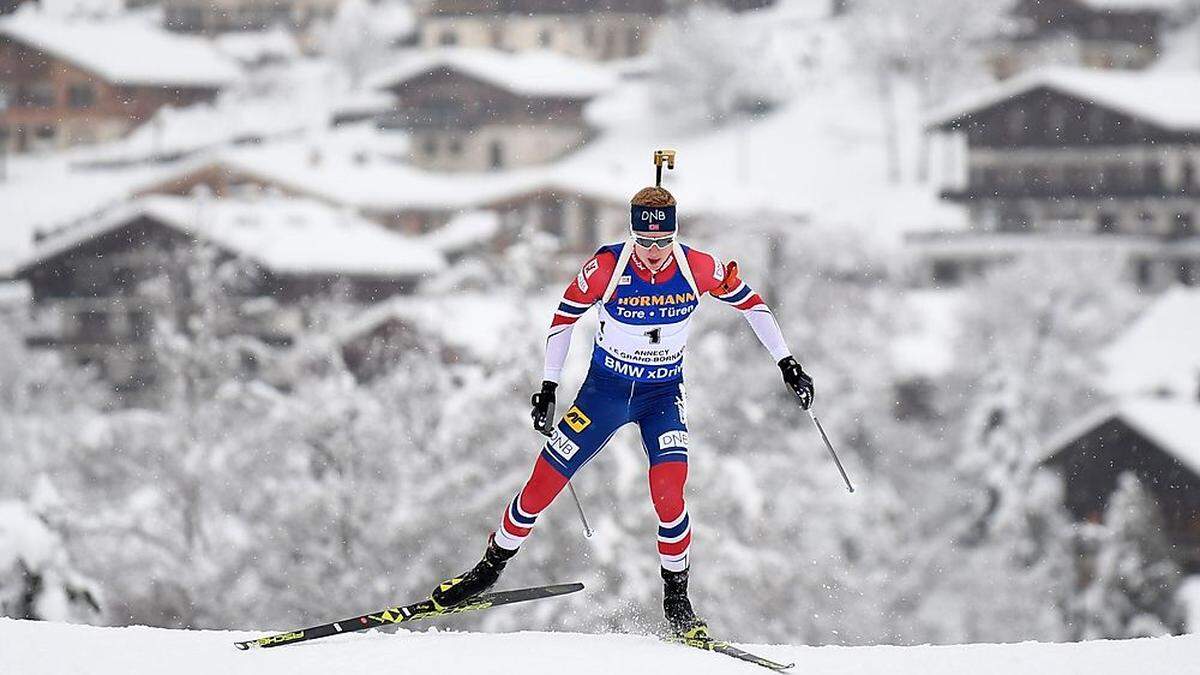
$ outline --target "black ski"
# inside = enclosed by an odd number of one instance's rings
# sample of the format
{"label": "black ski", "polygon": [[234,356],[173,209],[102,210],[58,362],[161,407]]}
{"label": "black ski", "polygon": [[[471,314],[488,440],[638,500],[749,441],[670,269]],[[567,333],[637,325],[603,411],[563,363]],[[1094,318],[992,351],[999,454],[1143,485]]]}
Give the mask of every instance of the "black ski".
{"label": "black ski", "polygon": [[691,647],[722,654],[767,668],[777,672],[783,672],[793,667],[795,663],[782,664],[748,652],[735,646],[730,643],[710,638],[694,638],[669,637],[664,638],[669,642],[685,645]]}
{"label": "black ski", "polygon": [[583,589],[583,583],[569,583],[512,590],[483,594],[451,608],[438,609],[430,599],[404,606],[386,608],[380,611],[313,627],[267,636],[253,640],[234,643],[238,649],[264,648],[296,643],[340,634],[384,627],[394,627],[399,624],[486,609],[497,606],[552,597],[576,592]]}

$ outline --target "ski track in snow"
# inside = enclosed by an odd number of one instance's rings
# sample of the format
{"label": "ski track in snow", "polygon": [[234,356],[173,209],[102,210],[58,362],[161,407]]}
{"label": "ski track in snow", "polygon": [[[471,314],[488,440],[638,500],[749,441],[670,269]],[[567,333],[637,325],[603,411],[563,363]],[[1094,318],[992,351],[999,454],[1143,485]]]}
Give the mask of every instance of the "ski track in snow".
{"label": "ski track in snow", "polygon": [[[106,628],[0,618],[0,674],[17,675],[80,673],[99,675],[166,673],[173,675],[297,675],[307,673],[519,673],[523,675],[609,675],[618,670],[622,675],[686,673],[768,673],[764,669],[723,656],[667,644],[647,636],[527,632],[503,634],[463,633],[439,631],[353,634],[279,648],[239,652],[231,643],[263,634],[240,631],[173,630],[144,627]],[[1087,675],[1171,674],[1193,672],[1200,659],[1200,634],[1176,637],[1060,644],[1031,643],[901,647],[887,646],[854,647],[746,646],[768,658],[796,662],[796,675],[847,675],[864,673],[895,675],[979,675],[1020,674]]]}

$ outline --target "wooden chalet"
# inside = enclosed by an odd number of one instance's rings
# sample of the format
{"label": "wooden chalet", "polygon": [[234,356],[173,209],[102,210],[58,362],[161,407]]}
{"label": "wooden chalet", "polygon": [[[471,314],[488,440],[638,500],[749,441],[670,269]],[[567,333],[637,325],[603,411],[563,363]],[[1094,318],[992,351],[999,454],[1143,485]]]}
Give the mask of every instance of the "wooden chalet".
{"label": "wooden chalet", "polygon": [[585,103],[616,85],[615,74],[604,68],[546,52],[515,54],[486,50],[451,49],[420,56],[372,79],[372,87],[395,95],[395,111],[381,119],[381,127],[405,129],[411,134],[410,162],[422,168],[445,171],[497,171],[545,163],[560,157],[586,143],[593,133],[583,116]]}
{"label": "wooden chalet", "polygon": [[306,327],[311,298],[336,295],[353,303],[368,304],[411,292],[424,278],[441,270],[446,263],[439,253],[415,241],[390,232],[343,209],[336,209],[313,201],[285,197],[219,200],[155,196],[139,198],[117,209],[97,215],[40,240],[32,256],[18,267],[15,276],[30,283],[36,328],[27,340],[33,346],[58,349],[78,362],[94,364],[119,388],[138,390],[154,383],[155,369],[148,347],[152,331],[164,320],[186,327],[186,318],[177,313],[188,304],[184,290],[189,282],[184,270],[196,262],[197,244],[209,244],[221,260],[243,260],[243,277],[231,293],[236,303],[214,328],[220,332],[252,335],[270,344],[287,345]]}
{"label": "wooden chalet", "polygon": [[1177,561],[1187,573],[1200,573],[1200,399],[1171,399],[1140,397],[1127,397],[1084,418],[1047,444],[1044,464],[1056,469],[1064,481],[1066,507],[1078,521],[1100,522],[1119,475],[1132,472],[1152,495],[1162,511],[1165,521],[1165,534]]}
{"label": "wooden chalet", "polygon": [[239,78],[237,65],[220,55],[210,44],[200,39],[175,36],[130,20],[68,21],[47,18],[31,13],[20,13],[0,20],[0,98],[7,99],[7,106],[0,106],[0,144],[10,152],[48,150],[117,138],[149,119],[163,106],[185,106],[213,100],[222,88]]}
{"label": "wooden chalet", "polygon": [[1200,218],[1200,73],[1157,74],[1055,68],[1004,82],[934,114],[929,129],[949,135],[965,152],[957,171],[964,180],[942,193],[943,198],[968,207],[973,231],[956,235],[925,234],[910,238],[910,245],[924,261],[925,274],[933,283],[950,283],[996,259],[1011,256],[1026,247],[1047,248],[1054,244],[1114,247],[1125,250],[1133,278],[1144,287],[1200,283],[1200,242],[1197,238],[1197,223]]}
{"label": "wooden chalet", "polygon": [[163,14],[163,26],[171,31],[212,35],[233,32],[265,31],[274,27],[282,26],[294,31],[305,31],[320,22],[326,22],[333,19],[342,0],[162,0]]}
{"label": "wooden chalet", "polygon": [[559,176],[553,165],[529,171],[485,173],[464,182],[459,174],[428,171],[389,162],[362,163],[318,158],[298,147],[233,152],[224,158],[194,163],[173,174],[140,187],[135,196],[163,194],[183,197],[199,192],[219,198],[277,194],[296,196],[355,211],[393,231],[449,242],[448,254],[460,253],[462,216],[480,212],[496,213],[500,225],[488,232],[486,241],[471,241],[480,250],[500,251],[524,232],[539,232],[554,237],[565,252],[588,252],[625,230],[628,214],[626,190],[583,177]]}
{"label": "wooden chalet", "polygon": [[1180,0],[1019,0],[1011,9],[1006,29],[991,42],[989,60],[993,73],[1001,80],[1034,69],[1049,66],[1078,66],[1103,69],[1140,69],[1148,67],[1159,57],[1162,34],[1172,13],[1182,7]]}
{"label": "wooden chalet", "polygon": [[[663,0],[432,0],[423,7],[419,30],[419,44],[424,47],[454,47],[485,48],[509,51],[550,50],[576,58],[602,61],[635,57],[646,52],[653,40],[659,17],[684,4]],[[722,0],[718,3],[734,11],[749,11],[773,5],[776,0]]]}

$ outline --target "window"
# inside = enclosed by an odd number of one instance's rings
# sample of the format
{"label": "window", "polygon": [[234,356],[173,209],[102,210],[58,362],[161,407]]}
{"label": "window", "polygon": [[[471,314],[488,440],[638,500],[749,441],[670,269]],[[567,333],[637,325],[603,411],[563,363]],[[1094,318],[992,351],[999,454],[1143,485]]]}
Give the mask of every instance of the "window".
{"label": "window", "polygon": [[439,35],[438,44],[442,46],[452,46],[458,44],[458,37],[456,32],[452,30],[446,30]]}
{"label": "window", "polygon": [[1088,139],[1094,142],[1100,142],[1104,139],[1107,129],[1107,119],[1105,113],[1095,108],[1089,115],[1088,120]]}
{"label": "window", "polygon": [[1179,212],[1174,214],[1172,230],[1172,235],[1178,237],[1187,237],[1195,234],[1194,218],[1192,213],[1186,212]]}
{"label": "window", "polygon": [[1162,190],[1163,186],[1163,177],[1161,164],[1157,162],[1150,162],[1144,166],[1144,173],[1145,187],[1152,192],[1158,192]]}
{"label": "window", "polygon": [[436,155],[437,151],[437,146],[436,139],[432,136],[427,136],[422,143],[422,150],[427,157],[432,157]]}
{"label": "window", "polygon": [[126,267],[115,267],[111,273],[111,283],[115,291],[123,295],[127,295],[134,290],[136,282],[136,274],[133,269]]}
{"label": "window", "polygon": [[1142,288],[1148,288],[1153,284],[1154,278],[1154,271],[1152,262],[1145,259],[1138,259],[1135,264],[1135,279],[1138,286]]}
{"label": "window", "polygon": [[103,341],[110,337],[109,332],[109,316],[103,311],[84,311],[77,314],[78,328],[78,336],[81,341],[90,342],[98,342]]}
{"label": "window", "polygon": [[461,156],[462,152],[462,144],[461,140],[457,138],[453,138],[448,143],[448,150],[450,154],[455,157]]}
{"label": "window", "polygon": [[634,56],[638,54],[640,42],[640,28],[635,26],[627,28],[627,55]]}
{"label": "window", "polygon": [[599,219],[598,210],[595,204],[589,200],[584,200],[581,205],[581,210],[580,217],[582,225],[582,230],[583,244],[587,247],[594,247],[600,244],[599,223]]}
{"label": "window", "polygon": [[503,147],[502,143],[498,141],[493,141],[489,147],[489,164],[492,169],[500,169],[504,167],[505,161]]}
{"label": "window", "polygon": [[149,336],[153,328],[153,321],[149,312],[145,311],[131,311],[128,316],[128,321],[130,336],[134,341],[143,341]]}
{"label": "window", "polygon": [[544,47],[549,47],[553,38],[549,29],[540,29],[538,36],[538,42],[539,46]]}
{"label": "window", "polygon": [[1007,134],[1009,143],[1014,144],[1018,142],[1024,138],[1026,127],[1026,114],[1024,109],[1020,108],[1014,108],[1007,114]]}
{"label": "window", "polygon": [[1139,232],[1148,234],[1154,232],[1155,215],[1152,211],[1144,210],[1139,212],[1138,216],[1139,222]]}
{"label": "window", "polygon": [[1200,279],[1200,265],[1192,261],[1179,261],[1177,271],[1177,278],[1180,283],[1186,286],[1195,286]]}
{"label": "window", "polygon": [[1062,105],[1056,104],[1051,106],[1047,116],[1046,139],[1052,141],[1060,141],[1064,138],[1064,133],[1067,122],[1067,112]]}
{"label": "window", "polygon": [[38,140],[46,142],[54,140],[57,130],[55,125],[40,125],[35,132],[35,136]]}
{"label": "window", "polygon": [[1101,234],[1112,234],[1117,232],[1117,219],[1112,213],[1101,212],[1098,217],[1097,232]]}
{"label": "window", "polygon": [[962,280],[962,267],[954,261],[948,260],[938,260],[933,263],[931,272],[933,284],[940,286],[954,286],[959,285]]}
{"label": "window", "polygon": [[564,206],[562,199],[556,196],[551,196],[548,201],[544,203],[542,211],[543,219],[543,227],[546,232],[553,235],[561,240],[564,234],[565,227]]}
{"label": "window", "polygon": [[1196,187],[1196,173],[1194,163],[1190,160],[1185,160],[1182,166],[1181,177],[1180,183],[1183,191],[1188,191]]}
{"label": "window", "polygon": [[46,82],[29,85],[18,86],[16,93],[16,105],[21,107],[44,108],[49,108],[54,106],[55,102],[54,90],[52,84]]}
{"label": "window", "polygon": [[1007,205],[1000,211],[999,215],[998,230],[1002,232],[1029,232],[1032,228],[1032,224],[1028,212],[1018,206],[1012,205]]}
{"label": "window", "polygon": [[168,5],[166,9],[165,24],[168,29],[184,32],[200,32],[204,27],[204,8],[198,5],[172,6]]}
{"label": "window", "polygon": [[92,107],[96,101],[96,93],[94,87],[89,84],[76,84],[70,86],[68,90],[68,102],[71,108],[85,108]]}

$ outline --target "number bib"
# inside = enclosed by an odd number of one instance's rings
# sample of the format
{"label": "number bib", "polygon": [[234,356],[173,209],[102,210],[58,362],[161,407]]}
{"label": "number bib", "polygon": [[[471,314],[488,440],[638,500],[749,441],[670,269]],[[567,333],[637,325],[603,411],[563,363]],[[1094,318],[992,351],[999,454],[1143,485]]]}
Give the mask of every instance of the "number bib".
{"label": "number bib", "polygon": [[671,278],[662,283],[653,284],[638,277],[633,268],[634,263],[630,260],[623,270],[612,297],[599,308],[599,324],[593,354],[593,366],[622,377],[641,382],[660,382],[682,378],[683,358],[691,315],[698,305],[696,293],[676,263]]}

